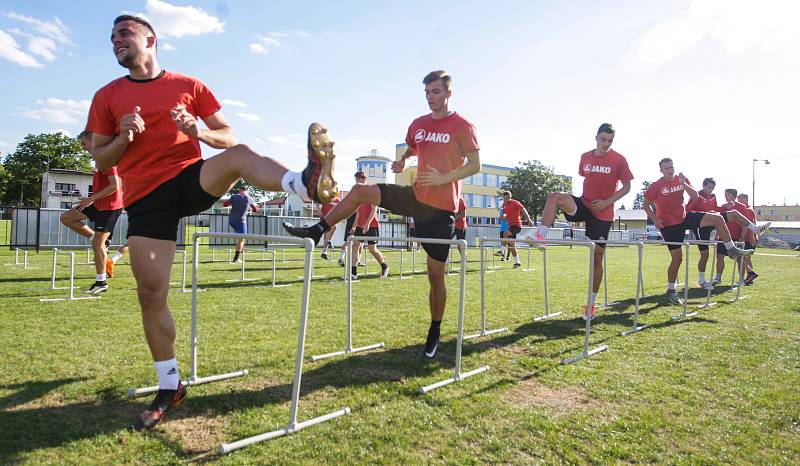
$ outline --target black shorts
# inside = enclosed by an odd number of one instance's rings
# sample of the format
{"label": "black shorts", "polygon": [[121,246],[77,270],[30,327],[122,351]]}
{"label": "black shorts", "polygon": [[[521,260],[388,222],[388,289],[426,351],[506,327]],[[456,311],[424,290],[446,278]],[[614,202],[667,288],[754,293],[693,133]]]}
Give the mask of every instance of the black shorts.
{"label": "black shorts", "polygon": [[466,228],[458,228],[454,229],[454,238],[460,240],[466,240]]}
{"label": "black shorts", "polygon": [[344,234],[345,240],[350,236],[350,232],[354,225],[356,217],[356,213],[354,213],[346,220],[345,232]]}
{"label": "black shorts", "polygon": [[[705,213],[701,212],[689,212],[686,216],[682,223],[666,227],[661,229],[663,241],[668,242],[684,242],[686,230],[698,230],[702,219]],[[681,248],[681,245],[667,245],[669,250],[673,250]]]}
{"label": "black shorts", "polygon": [[758,245],[753,243],[747,242],[744,243],[744,248],[742,249],[751,249],[755,250],[757,246]]}
{"label": "black shorts", "polygon": [[717,243],[717,248],[716,246],[717,254],[719,255],[723,255],[723,256],[727,255],[727,250],[726,246],[722,243]]}
{"label": "black shorts", "polygon": [[94,223],[94,230],[97,231],[112,234],[117,221],[123,209],[109,210],[98,210],[93,204],[80,211],[87,216],[90,221]]}
{"label": "black shorts", "polygon": [[[355,236],[364,236],[379,237],[379,227],[371,227],[365,232],[360,228],[356,228],[355,232]],[[377,244],[377,241],[369,240],[366,242],[371,245],[373,244]]]}
{"label": "black shorts", "polygon": [[[706,241],[711,239],[711,233],[716,229],[712,225],[707,227],[701,227],[697,229],[693,230],[695,238],[699,240],[706,240]],[[701,244],[697,246],[700,251],[708,251],[708,245]]]}
{"label": "black shorts", "polygon": [[[450,240],[454,234],[454,213],[433,207],[417,200],[412,187],[390,184],[378,183],[381,194],[381,201],[380,206],[396,214],[413,217],[415,224],[415,237]],[[422,242],[422,247],[431,258],[443,263],[447,261],[450,248],[450,244],[434,244]]]}
{"label": "black shorts", "polygon": [[200,185],[200,169],[205,161],[201,160],[187,167],[175,177],[163,183],[144,197],[126,208],[129,218],[128,237],[137,236],[172,241],[176,241],[178,222],[183,217],[196,214],[210,208],[218,198],[205,192]]}
{"label": "black shorts", "polygon": [[510,238],[515,239],[522,229],[521,226],[510,226],[508,232],[509,233],[508,238]]}
{"label": "black shorts", "polygon": [[[582,199],[573,195],[573,199],[577,207],[576,212],[572,215],[565,213],[565,218],[571,222],[585,222],[585,236],[591,240],[608,240],[609,233],[613,222],[598,219],[584,203]],[[599,242],[596,247],[605,247],[605,244]]]}

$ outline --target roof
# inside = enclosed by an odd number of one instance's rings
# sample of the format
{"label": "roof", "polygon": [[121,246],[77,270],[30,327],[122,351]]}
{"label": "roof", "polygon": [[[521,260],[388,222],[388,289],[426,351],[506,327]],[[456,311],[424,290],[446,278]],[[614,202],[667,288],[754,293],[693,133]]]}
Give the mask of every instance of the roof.
{"label": "roof", "polygon": [[51,169],[46,172],[51,173],[69,174],[78,175],[86,175],[91,176],[94,174],[90,172],[84,172],[79,170],[59,169]]}
{"label": "roof", "polygon": [[272,199],[265,202],[264,203],[265,206],[270,205],[282,205],[286,202],[286,197],[280,197],[278,198]]}
{"label": "roof", "polygon": [[387,157],[378,155],[366,155],[368,156],[364,156],[358,157],[357,156],[356,161],[368,160],[381,161],[393,161]]}
{"label": "roof", "polygon": [[[781,228],[800,229],[800,221],[772,221],[770,228]],[[762,221],[758,223],[763,223]]]}
{"label": "roof", "polygon": [[615,219],[626,221],[647,221],[647,216],[644,210],[638,209],[634,210],[622,209],[616,209]]}

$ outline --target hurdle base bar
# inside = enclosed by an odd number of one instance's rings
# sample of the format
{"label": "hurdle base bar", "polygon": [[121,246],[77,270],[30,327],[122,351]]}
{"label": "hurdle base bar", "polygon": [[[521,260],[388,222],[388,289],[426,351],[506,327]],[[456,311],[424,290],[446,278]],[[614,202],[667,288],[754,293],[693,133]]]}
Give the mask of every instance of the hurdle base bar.
{"label": "hurdle base bar", "polygon": [[81,300],[96,299],[100,299],[100,296],[80,296],[82,297],[62,298],[44,298],[40,299],[40,302],[49,302],[70,301]]}
{"label": "hurdle base bar", "polygon": [[466,335],[462,338],[465,340],[481,337],[508,331],[507,327],[500,328],[489,330],[482,330],[476,334]]}
{"label": "hurdle base bar", "polygon": [[348,406],[343,409],[321,416],[297,423],[291,424],[284,428],[229,443],[221,444],[219,450],[220,454],[226,454],[253,444],[296,433],[303,429],[346,415],[348,415],[352,412]]}
{"label": "hurdle base bar", "polygon": [[720,303],[716,302],[712,302],[714,301],[708,303],[704,303],[696,306],[697,309],[704,309],[712,307]]}
{"label": "hurdle base bar", "polygon": [[609,309],[623,306],[623,304],[619,302],[613,302],[599,306],[596,306],[596,309],[601,310],[605,309]]}
{"label": "hurdle base bar", "polygon": [[355,353],[362,352],[385,347],[384,342],[368,345],[356,348],[346,349],[348,350],[334,352],[320,355],[311,356],[309,360],[312,362],[315,362],[324,359]]}
{"label": "hurdle base bar", "polygon": [[737,298],[735,297],[726,301],[729,303],[731,303],[746,299],[748,297],[746,296],[741,296]]}
{"label": "hurdle base bar", "polygon": [[226,279],[225,282],[245,282],[262,280],[261,278],[251,277],[253,278],[235,279]]}
{"label": "hurdle base bar", "polygon": [[491,368],[488,366],[484,366],[473,370],[459,374],[441,381],[426,386],[420,387],[420,393],[425,394],[438,388],[443,387],[472,376],[480,374],[489,370]]}
{"label": "hurdle base bar", "polygon": [[635,326],[627,330],[621,332],[620,335],[623,336],[638,332],[647,328],[651,326],[649,325],[641,325],[639,326]]}
{"label": "hurdle base bar", "polygon": [[562,315],[562,312],[558,312],[554,313],[551,313],[537,317],[536,316],[533,320],[536,322],[541,321]]}
{"label": "hurdle base bar", "polygon": [[688,318],[694,317],[698,315],[698,313],[696,312],[692,312],[688,313],[684,313],[676,316],[672,316],[671,319],[674,321],[682,320]]}
{"label": "hurdle base bar", "polygon": [[[238,371],[224,374],[220,374],[204,377],[197,377],[183,381],[182,383],[189,386],[199,385],[233,378],[246,376],[250,373],[248,369]],[[135,397],[151,393],[156,393],[159,389],[158,385],[134,389],[129,389],[127,393],[128,397]]]}
{"label": "hurdle base bar", "polygon": [[569,358],[565,358],[560,361],[561,365],[565,365],[573,363],[590,357],[594,355],[602,352],[608,349],[608,345],[603,345],[598,347],[587,352],[582,353],[576,356]]}

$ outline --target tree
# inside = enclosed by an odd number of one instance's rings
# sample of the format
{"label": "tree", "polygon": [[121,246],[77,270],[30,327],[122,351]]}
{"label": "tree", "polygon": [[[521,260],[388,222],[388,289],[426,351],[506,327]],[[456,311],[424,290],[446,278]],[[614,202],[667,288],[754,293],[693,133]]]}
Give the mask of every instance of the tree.
{"label": "tree", "polygon": [[512,170],[503,186],[512,191],[512,196],[525,205],[535,221],[544,208],[549,192],[571,192],[571,178],[563,176],[556,175],[552,169],[535,160],[531,160],[523,163]]}
{"label": "tree", "polygon": [[88,172],[92,171],[90,154],[83,149],[78,141],[60,133],[44,133],[37,135],[28,134],[22,142],[18,144],[15,151],[7,156],[2,163],[8,178],[3,194],[2,202],[30,205],[40,205],[42,176],[47,171],[53,169],[64,169]]}
{"label": "tree", "polygon": [[636,195],[634,200],[633,209],[635,210],[639,210],[643,209],[644,203],[644,193],[650,185],[650,181],[643,181],[643,186],[641,190]]}
{"label": "tree", "polygon": [[6,191],[10,183],[10,176],[1,163],[0,165],[0,200],[4,200]]}

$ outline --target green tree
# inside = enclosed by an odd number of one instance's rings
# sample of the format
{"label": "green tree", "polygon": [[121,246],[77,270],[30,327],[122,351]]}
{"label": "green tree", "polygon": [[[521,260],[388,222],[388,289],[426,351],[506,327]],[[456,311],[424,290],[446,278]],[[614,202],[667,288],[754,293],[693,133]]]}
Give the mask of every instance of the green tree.
{"label": "green tree", "polygon": [[638,210],[643,209],[644,203],[644,193],[650,185],[650,181],[643,181],[643,186],[641,190],[636,194],[633,206],[633,210]]}
{"label": "green tree", "polygon": [[90,154],[83,149],[78,141],[60,133],[44,133],[36,135],[28,134],[22,142],[18,144],[15,151],[7,156],[2,163],[8,178],[3,194],[2,202],[29,205],[40,205],[42,176],[49,169],[62,169],[77,170],[88,172],[92,171]]}
{"label": "green tree", "polygon": [[512,196],[525,206],[535,222],[541,213],[550,192],[571,192],[571,178],[555,174],[552,168],[544,165],[536,160],[524,162],[512,170],[503,186],[512,191]]}
{"label": "green tree", "polygon": [[10,176],[1,163],[0,165],[0,200],[5,199],[5,194],[8,187],[10,183]]}

